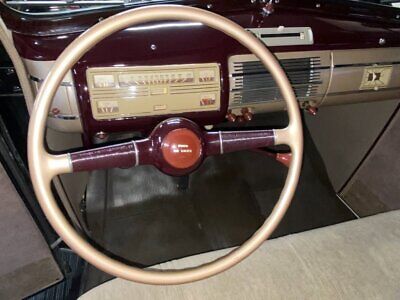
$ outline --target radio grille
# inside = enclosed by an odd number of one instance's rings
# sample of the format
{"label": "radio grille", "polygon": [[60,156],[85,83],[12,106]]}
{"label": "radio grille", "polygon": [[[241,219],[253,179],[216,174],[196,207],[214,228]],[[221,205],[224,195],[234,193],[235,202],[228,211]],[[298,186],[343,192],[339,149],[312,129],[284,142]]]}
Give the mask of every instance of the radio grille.
{"label": "radio grille", "polygon": [[[232,83],[231,88],[231,105],[241,105],[245,104],[281,100],[282,96],[271,74],[268,72],[260,61],[233,62],[233,67],[230,74]],[[296,95],[299,100],[305,100],[318,94],[318,87],[322,84],[321,75],[321,61],[320,57],[306,57],[308,58],[281,59],[280,62],[288,77],[294,89]]]}

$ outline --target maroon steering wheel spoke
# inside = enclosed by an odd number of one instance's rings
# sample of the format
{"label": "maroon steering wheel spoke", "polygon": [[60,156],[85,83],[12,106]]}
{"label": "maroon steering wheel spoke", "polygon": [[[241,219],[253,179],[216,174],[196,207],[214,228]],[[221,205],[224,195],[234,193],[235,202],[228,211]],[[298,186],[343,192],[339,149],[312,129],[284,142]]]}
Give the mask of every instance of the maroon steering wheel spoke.
{"label": "maroon steering wheel spoke", "polygon": [[107,146],[81,151],[70,153],[70,158],[73,172],[91,171],[103,169],[118,168],[128,168],[140,165],[148,164],[152,163],[150,155],[145,155],[151,147],[151,141],[147,139],[127,142],[114,145]]}
{"label": "maroon steering wheel spoke", "polygon": [[204,137],[206,150],[206,155],[209,156],[222,154],[234,152],[272,146],[275,145],[275,137],[274,130],[250,130],[246,131],[229,131],[207,132],[204,133]]}
{"label": "maroon steering wheel spoke", "polygon": [[278,137],[275,130],[224,131],[212,132],[201,130],[199,126],[190,120],[182,118],[173,118],[161,122],[153,131],[148,138],[137,141],[132,141],[104,147],[72,153],[70,156],[73,172],[88,171],[113,168],[128,168],[140,165],[153,165],[163,172],[170,175],[176,176],[180,176],[188,174],[196,170],[207,156],[218,155],[239,151],[261,148],[275,145]]}

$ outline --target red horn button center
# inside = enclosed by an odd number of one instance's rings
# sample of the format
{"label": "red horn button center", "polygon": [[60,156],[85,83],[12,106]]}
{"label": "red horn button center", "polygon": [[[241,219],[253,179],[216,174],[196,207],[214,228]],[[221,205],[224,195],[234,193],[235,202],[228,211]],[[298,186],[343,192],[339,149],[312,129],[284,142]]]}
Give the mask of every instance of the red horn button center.
{"label": "red horn button center", "polygon": [[202,154],[202,147],[200,138],[193,132],[188,129],[175,129],[168,133],[163,140],[161,147],[162,153],[165,160],[173,167],[179,169],[185,169],[189,168],[193,166],[197,163],[200,158]]}

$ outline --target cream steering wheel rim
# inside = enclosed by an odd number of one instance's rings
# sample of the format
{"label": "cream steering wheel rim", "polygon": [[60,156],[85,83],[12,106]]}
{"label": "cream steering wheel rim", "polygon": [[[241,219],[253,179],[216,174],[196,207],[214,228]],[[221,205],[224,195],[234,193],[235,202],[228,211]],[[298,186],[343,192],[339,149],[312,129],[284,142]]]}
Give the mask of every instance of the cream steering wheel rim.
{"label": "cream steering wheel rim", "polygon": [[[301,118],[297,101],[292,88],[284,72],[276,59],[260,41],[237,24],[221,16],[201,9],[184,6],[166,5],[157,5],[148,7],[129,10],[105,19],[89,29],[72,42],[59,57],[44,82],[37,96],[29,124],[28,147],[29,168],[33,186],[38,200],[43,211],[51,225],[69,247],[84,259],[99,269],[114,276],[141,283],[164,285],[188,283],[210,277],[228,269],[241,261],[257,249],[272,233],[283,217],[290,204],[295,192],[299,178],[301,169],[303,149],[303,135]],[[271,73],[277,84],[287,105],[287,109],[290,121],[287,128],[275,131],[275,138],[278,143],[290,145],[292,153],[292,160],[284,186],[279,199],[270,215],[256,233],[242,245],[225,256],[207,264],[190,269],[162,271],[141,269],[128,265],[109,257],[94,247],[72,227],[58,206],[51,191],[51,180],[55,175],[73,172],[69,155],[50,155],[44,148],[44,136],[47,118],[51,103],[58,87],[65,75],[82,56],[96,44],[111,34],[131,26],[153,21],[161,21],[165,20],[174,20],[199,22],[225,33],[235,39],[257,56]]]}

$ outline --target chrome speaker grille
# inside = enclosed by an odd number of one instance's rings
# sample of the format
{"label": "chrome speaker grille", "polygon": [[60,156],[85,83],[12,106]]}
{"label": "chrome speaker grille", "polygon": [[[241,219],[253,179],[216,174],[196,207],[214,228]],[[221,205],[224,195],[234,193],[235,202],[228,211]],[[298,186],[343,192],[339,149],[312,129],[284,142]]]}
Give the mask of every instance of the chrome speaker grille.
{"label": "chrome speaker grille", "polygon": [[[269,72],[265,68],[259,60],[251,61],[236,61],[231,64],[230,76],[231,86],[230,90],[231,94],[230,103],[234,106],[271,101],[282,100],[280,92],[274,80]],[[311,97],[317,96],[319,88],[322,83],[321,76],[321,57],[308,57],[306,58],[280,59],[280,61],[293,87],[298,100],[304,101]]]}

